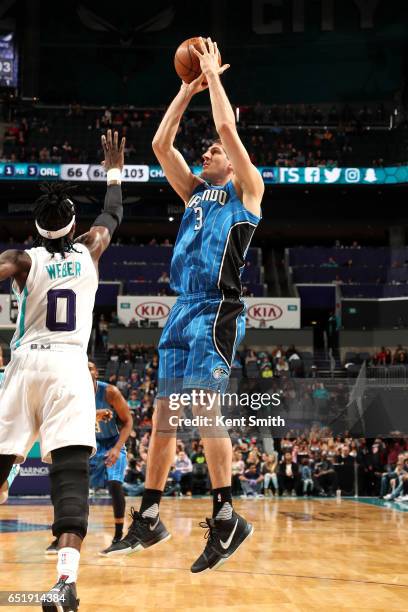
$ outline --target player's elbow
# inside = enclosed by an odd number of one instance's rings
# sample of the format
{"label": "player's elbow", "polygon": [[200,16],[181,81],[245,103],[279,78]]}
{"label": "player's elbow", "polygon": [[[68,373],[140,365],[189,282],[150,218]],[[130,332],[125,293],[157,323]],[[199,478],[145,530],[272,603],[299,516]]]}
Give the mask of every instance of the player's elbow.
{"label": "player's elbow", "polygon": [[168,151],[170,147],[169,146],[163,139],[163,138],[155,136],[152,142],[152,148],[154,152],[156,155],[163,154],[167,151]]}
{"label": "player's elbow", "polygon": [[235,122],[234,122],[229,121],[221,123],[218,127],[217,125],[217,131],[219,135],[221,138],[226,135],[237,132],[236,131],[236,126]]}

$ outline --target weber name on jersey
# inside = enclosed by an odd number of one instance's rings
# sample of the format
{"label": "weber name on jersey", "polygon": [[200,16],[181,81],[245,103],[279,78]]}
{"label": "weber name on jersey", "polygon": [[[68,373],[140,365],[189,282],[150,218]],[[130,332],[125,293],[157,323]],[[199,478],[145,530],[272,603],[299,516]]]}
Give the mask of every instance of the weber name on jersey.
{"label": "weber name on jersey", "polygon": [[13,290],[18,300],[19,308],[16,330],[11,343],[12,351],[22,346],[41,345],[45,348],[53,344],[65,344],[78,346],[86,352],[92,327],[92,315],[98,282],[96,269],[87,246],[77,243],[73,252],[65,253],[65,258],[60,254],[51,254],[43,247],[32,248],[25,251],[31,257],[31,268],[23,291],[20,293],[16,282],[13,283]]}

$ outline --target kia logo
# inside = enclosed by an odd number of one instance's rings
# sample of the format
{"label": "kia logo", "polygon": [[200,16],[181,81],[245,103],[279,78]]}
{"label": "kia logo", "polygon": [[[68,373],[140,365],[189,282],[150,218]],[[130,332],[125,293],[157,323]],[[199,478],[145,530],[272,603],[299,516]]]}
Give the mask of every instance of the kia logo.
{"label": "kia logo", "polygon": [[157,302],[147,302],[138,305],[135,310],[136,315],[142,319],[157,320],[166,318],[168,315],[170,310],[169,306],[163,303]]}
{"label": "kia logo", "polygon": [[279,319],[283,313],[282,309],[278,306],[273,304],[256,304],[249,307],[247,313],[249,318],[257,320],[262,320],[267,321]]}

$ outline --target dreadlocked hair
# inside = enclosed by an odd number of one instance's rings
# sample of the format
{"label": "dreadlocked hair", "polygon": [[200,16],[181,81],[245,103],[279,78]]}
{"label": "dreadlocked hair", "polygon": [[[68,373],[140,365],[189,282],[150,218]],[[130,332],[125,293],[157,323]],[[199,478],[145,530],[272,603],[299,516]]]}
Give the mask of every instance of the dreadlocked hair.
{"label": "dreadlocked hair", "polygon": [[[40,227],[50,231],[58,230],[68,225],[75,213],[73,205],[70,201],[69,195],[77,186],[69,186],[63,183],[43,183],[40,188],[44,195],[40,196],[35,202],[34,217]],[[72,241],[68,235],[55,239],[44,238],[38,234],[34,244],[35,247],[42,246],[50,253],[54,256],[56,253],[60,253],[63,259],[66,253],[73,252],[77,252]]]}

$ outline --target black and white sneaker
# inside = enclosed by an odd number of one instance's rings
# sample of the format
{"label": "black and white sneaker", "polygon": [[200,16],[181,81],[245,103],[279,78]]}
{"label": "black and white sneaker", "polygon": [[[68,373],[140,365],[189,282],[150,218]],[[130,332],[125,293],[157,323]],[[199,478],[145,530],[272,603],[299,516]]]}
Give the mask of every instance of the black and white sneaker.
{"label": "black and white sneaker", "polygon": [[48,593],[44,594],[44,599],[42,605],[43,612],[77,612],[79,608],[79,599],[77,598],[76,583],[66,583],[67,576],[61,576],[56,584]]}
{"label": "black and white sneaker", "polygon": [[133,521],[126,536],[119,542],[111,546],[109,552],[109,556],[118,555],[123,555],[141,551],[143,549],[151,547],[161,542],[169,540],[171,536],[164,525],[161,521],[159,515],[156,518],[144,517],[138,512],[131,508],[131,516]]}
{"label": "black and white sneaker", "polygon": [[236,552],[239,546],[243,543],[245,539],[252,535],[254,530],[253,526],[237,513],[233,512],[231,519],[225,520],[207,519],[199,524],[203,528],[208,528],[205,536],[207,543],[203,552],[191,567],[191,572],[196,573],[202,572],[211,569],[216,569]]}
{"label": "black and white sneaker", "polygon": [[121,540],[120,536],[119,538],[113,538],[112,541],[111,545],[104,550],[100,551],[98,554],[101,556],[110,556],[108,555],[112,552],[112,548],[121,541]]}
{"label": "black and white sneaker", "polygon": [[58,539],[56,539],[46,548],[45,553],[47,555],[54,555],[58,554]]}

